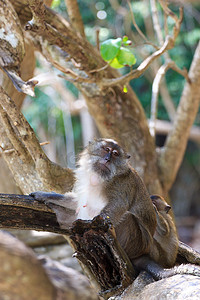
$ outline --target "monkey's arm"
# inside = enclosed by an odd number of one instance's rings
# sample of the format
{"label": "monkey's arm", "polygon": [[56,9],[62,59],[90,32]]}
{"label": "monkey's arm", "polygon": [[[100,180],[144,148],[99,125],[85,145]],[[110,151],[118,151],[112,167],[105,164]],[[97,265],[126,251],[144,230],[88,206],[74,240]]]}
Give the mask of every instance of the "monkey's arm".
{"label": "monkey's arm", "polygon": [[34,197],[34,199],[38,201],[45,202],[47,201],[48,204],[48,201],[61,200],[65,199],[65,196],[63,194],[59,194],[54,192],[50,192],[36,191],[37,192],[33,192],[29,194],[30,196]]}
{"label": "monkey's arm", "polygon": [[110,220],[114,227],[116,227],[118,223],[119,223],[122,218],[122,217],[128,210],[128,205],[121,200],[122,199],[118,199],[114,198],[116,199],[109,199],[109,203],[104,207],[100,214],[102,217]]}
{"label": "monkey's arm", "polygon": [[30,193],[30,196],[34,197],[35,200],[44,202],[46,205],[53,209],[57,217],[57,220],[61,228],[65,228],[71,226],[74,221],[76,220],[77,214],[76,212],[77,208],[77,202],[74,193],[59,194],[54,192],[50,192],[36,191],[37,192]]}

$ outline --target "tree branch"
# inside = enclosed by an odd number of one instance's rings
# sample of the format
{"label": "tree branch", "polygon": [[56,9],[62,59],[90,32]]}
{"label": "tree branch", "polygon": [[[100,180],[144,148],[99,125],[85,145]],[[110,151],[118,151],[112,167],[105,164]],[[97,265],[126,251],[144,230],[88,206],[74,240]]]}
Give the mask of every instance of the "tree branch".
{"label": "tree branch", "polygon": [[187,143],[191,127],[195,119],[199,106],[200,82],[200,42],[196,49],[195,54],[190,68],[189,75],[192,84],[186,82],[181,98],[177,111],[176,120],[175,118],[174,126],[172,130],[168,136],[164,147],[161,151],[159,155],[159,165],[162,183],[165,191],[169,190],[175,178],[183,157]]}
{"label": "tree branch", "polygon": [[150,132],[153,137],[155,137],[155,132],[157,113],[157,107],[159,92],[161,82],[167,71],[170,67],[172,69],[184,77],[185,77],[189,84],[191,81],[188,75],[188,73],[186,69],[182,70],[176,66],[175,62],[170,59],[165,64],[160,67],[154,79],[152,87],[151,109],[151,116],[149,125],[150,129]]}
{"label": "tree branch", "polygon": [[146,44],[148,44],[152,46],[157,50],[159,49],[159,47],[149,41],[148,40],[141,30],[140,29],[137,24],[135,20],[134,13],[133,13],[130,0],[126,1],[128,2],[128,4],[131,15],[132,22],[134,26],[140,37],[144,40]]}
{"label": "tree branch", "polygon": [[82,37],[85,38],[84,26],[83,23],[79,8],[77,1],[78,0],[72,0],[74,1],[69,0],[65,0],[66,5],[67,7],[67,11],[72,25],[77,32],[79,32]]}
{"label": "tree branch", "polygon": [[141,76],[145,71],[152,63],[155,59],[159,57],[167,50],[171,49],[174,45],[174,39],[169,36],[167,36],[165,41],[163,45],[160,49],[156,51],[151,55],[146,58],[139,66],[137,69],[133,70],[129,73],[125,75],[118,78],[110,79],[102,79],[102,81],[100,83],[101,86],[104,87],[112,86],[120,84],[123,84],[135,78],[137,78]]}
{"label": "tree branch", "polygon": [[[63,234],[69,236],[72,245],[75,250],[75,255],[80,261],[85,271],[93,281],[99,292],[106,298],[125,289],[134,279],[136,277],[136,273],[126,254],[117,242],[114,229],[111,224],[100,217],[96,217],[92,221],[78,220],[74,222],[71,228],[62,229],[60,228],[55,215],[45,204],[34,200],[34,198],[30,196],[3,194],[0,194],[0,228],[7,228],[30,229],[46,231]],[[68,212],[66,207],[64,211],[66,218],[68,218]]]}
{"label": "tree branch", "polygon": [[[62,167],[51,162],[47,157],[43,151],[37,139],[33,130],[22,114],[17,108],[15,104],[6,94],[0,86],[0,95],[1,93],[0,102],[0,110],[7,132],[8,137],[13,145],[13,149],[14,148],[18,151],[17,155],[21,155],[20,160],[21,158],[28,167],[25,174],[29,174],[29,169],[31,170],[35,168],[43,185],[43,190],[45,189],[48,191],[53,189],[54,190],[62,193],[63,192],[72,189],[74,182],[73,170],[62,168]],[[34,191],[34,183],[31,190]],[[30,192],[30,190],[25,191],[23,192]],[[14,172],[18,172],[17,168]]]}
{"label": "tree branch", "polygon": [[0,194],[0,228],[17,229],[35,230],[42,231],[46,231],[69,235],[69,229],[61,229],[57,221],[55,213],[48,207],[43,203],[36,201],[33,197],[25,195],[5,194]]}

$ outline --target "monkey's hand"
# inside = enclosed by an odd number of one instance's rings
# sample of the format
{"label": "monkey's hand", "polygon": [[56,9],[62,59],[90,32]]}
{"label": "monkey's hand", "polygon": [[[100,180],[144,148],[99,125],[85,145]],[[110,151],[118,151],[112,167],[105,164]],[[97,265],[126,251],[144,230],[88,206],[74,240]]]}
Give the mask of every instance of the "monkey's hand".
{"label": "monkey's hand", "polygon": [[99,228],[100,227],[101,227],[105,229],[106,227],[106,230],[110,230],[110,231],[115,238],[116,238],[116,235],[115,230],[108,215],[104,214],[106,213],[102,213],[98,215],[93,218],[92,223],[95,224],[97,223]]}
{"label": "monkey's hand", "polygon": [[66,197],[64,195],[53,192],[47,192],[39,191],[35,191],[37,192],[33,192],[28,195],[32,197],[35,199],[35,200],[43,202],[48,205],[48,202],[50,202],[54,200],[62,200]]}

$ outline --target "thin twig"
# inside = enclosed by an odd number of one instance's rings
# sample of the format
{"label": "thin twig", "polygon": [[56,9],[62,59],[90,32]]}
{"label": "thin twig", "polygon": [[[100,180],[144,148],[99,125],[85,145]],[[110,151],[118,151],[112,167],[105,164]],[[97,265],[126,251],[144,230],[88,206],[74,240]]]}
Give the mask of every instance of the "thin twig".
{"label": "thin twig", "polygon": [[97,28],[95,34],[96,32],[96,47],[99,52],[100,49],[100,39],[99,38],[100,30],[101,29]]}
{"label": "thin twig", "polygon": [[155,31],[157,36],[157,38],[159,45],[162,45],[164,41],[162,33],[161,25],[160,25],[158,13],[156,5],[156,0],[150,0],[152,12],[152,18],[154,26]]}
{"label": "thin twig", "polygon": [[174,62],[171,67],[172,69],[181,75],[187,80],[190,85],[191,81],[191,80],[188,74],[188,73],[187,69],[185,69],[181,70],[175,63],[176,62]]}
{"label": "thin twig", "polygon": [[131,15],[132,22],[134,26],[140,37],[144,40],[146,44],[148,44],[152,46],[156,49],[158,50],[160,48],[148,40],[141,30],[140,29],[137,24],[135,20],[134,14],[131,6],[130,0],[126,1],[128,2],[129,8]]}
{"label": "thin twig", "polygon": [[47,142],[42,142],[41,141],[40,146],[42,146],[50,144],[50,141],[45,141]]}

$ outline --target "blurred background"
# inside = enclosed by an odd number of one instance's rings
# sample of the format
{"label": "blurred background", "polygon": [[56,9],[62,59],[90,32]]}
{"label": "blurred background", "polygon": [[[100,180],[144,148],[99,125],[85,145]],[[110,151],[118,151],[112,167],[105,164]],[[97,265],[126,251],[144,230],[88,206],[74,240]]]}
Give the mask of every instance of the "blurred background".
{"label": "blurred background", "polygon": [[[50,142],[43,147],[49,158],[65,167],[75,168],[77,155],[90,140],[100,135],[88,111],[84,99],[74,85],[57,76],[59,72],[47,62],[40,54],[36,52],[36,64],[35,75],[42,74],[45,79],[44,85],[35,89],[36,97],[32,98],[27,95],[22,109],[25,116],[37,134],[40,142]],[[200,251],[200,110],[197,116],[184,159],[170,194],[176,219],[180,240],[187,243]],[[95,45],[98,37],[101,43],[106,39],[127,36],[132,42],[132,49],[137,59],[135,67],[153,51],[153,46],[144,43],[133,25],[129,4],[124,0],[105,0],[99,1],[81,0],[78,1],[85,28],[85,32],[88,40]],[[171,57],[179,67],[189,69],[197,43],[200,38],[200,1],[169,1],[171,9],[178,14],[180,3],[184,6],[184,20],[174,49],[170,50]],[[166,79],[162,82],[158,106],[158,116],[156,141],[157,147],[163,147],[166,136],[170,129],[183,88],[185,79],[173,70],[169,70],[166,75]],[[131,81],[131,86],[139,97],[147,117],[150,117],[152,83],[156,73],[162,62],[162,58],[154,63],[142,77]],[[131,6],[137,24],[149,40],[156,43],[152,21],[150,4],[148,0],[131,1]],[[51,7],[68,19],[65,0],[54,0]],[[119,71],[124,74],[130,70],[125,67]],[[164,25],[164,20],[160,20]]]}

